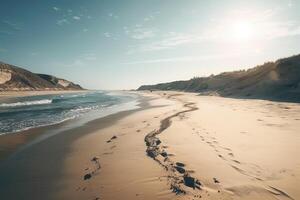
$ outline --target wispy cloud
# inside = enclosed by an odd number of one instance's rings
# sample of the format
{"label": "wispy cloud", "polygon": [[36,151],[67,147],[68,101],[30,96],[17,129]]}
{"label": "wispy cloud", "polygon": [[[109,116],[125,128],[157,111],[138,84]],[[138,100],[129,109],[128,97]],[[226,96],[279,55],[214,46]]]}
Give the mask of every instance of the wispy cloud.
{"label": "wispy cloud", "polygon": [[[204,42],[212,42],[216,43],[233,42],[237,40],[234,34],[234,24],[239,22],[243,23],[247,23],[251,25],[253,29],[249,41],[261,41],[279,39],[279,38],[300,35],[300,26],[299,22],[291,21],[279,21],[273,20],[280,10],[281,9],[267,9],[260,12],[248,10],[240,11],[235,11],[230,15],[214,19],[210,19],[214,22],[201,30],[192,33],[184,32],[179,33],[175,32],[170,32],[166,34],[159,34],[158,40],[144,43],[133,46],[131,46],[127,53],[130,54],[137,52],[156,51],[177,48],[178,46],[189,45],[198,45]],[[141,39],[155,36],[150,32],[145,32],[145,34],[140,30],[141,34],[134,35],[134,31],[124,28],[125,33],[136,39]]]}
{"label": "wispy cloud", "polygon": [[146,23],[147,22],[155,19],[155,16],[154,15],[150,15],[146,17],[143,19]]}
{"label": "wispy cloud", "polygon": [[92,53],[86,53],[88,54],[84,54],[83,57],[84,60],[90,60],[88,61],[94,60],[98,59],[97,58],[96,54]]}
{"label": "wispy cloud", "polygon": [[19,24],[11,22],[11,21],[6,20],[2,20],[2,23],[8,27],[8,28],[12,30],[17,31],[21,30],[21,28]]}
{"label": "wispy cloud", "polygon": [[73,16],[73,19],[75,20],[79,20],[82,19],[78,16]]}
{"label": "wispy cloud", "polygon": [[14,33],[10,31],[0,30],[0,35],[12,35]]}
{"label": "wispy cloud", "polygon": [[124,26],[123,29],[126,35],[127,35],[131,32],[127,26]]}
{"label": "wispy cloud", "polygon": [[71,68],[76,67],[84,67],[85,65],[84,61],[81,59],[77,59],[69,63],[55,63],[56,66],[67,67],[73,67]]}
{"label": "wispy cloud", "polygon": [[264,24],[265,29],[258,37],[264,38],[269,40],[274,39],[276,39],[286,37],[295,36],[300,35],[300,24],[298,24],[294,22],[275,22],[273,23],[268,23]]}
{"label": "wispy cloud", "polygon": [[61,25],[60,26],[65,24],[69,24],[70,22],[66,19],[59,19],[61,20],[57,20],[56,24],[57,22],[57,25]]}
{"label": "wispy cloud", "polygon": [[7,35],[5,36],[13,35],[17,32],[21,30],[21,26],[18,24],[7,20],[3,20],[1,21],[0,22],[1,26],[0,27],[0,35]]}
{"label": "wispy cloud", "polygon": [[103,36],[111,40],[119,40],[120,39],[120,35],[117,33],[105,32],[104,31]]}
{"label": "wispy cloud", "polygon": [[[57,15],[60,16],[58,20],[57,19],[56,24],[60,26],[68,24],[72,24],[76,21],[83,21],[84,19],[88,20],[92,19],[92,16],[89,15],[87,10],[82,8],[75,11],[75,10],[65,8],[53,7],[51,8],[56,11],[57,11]],[[85,30],[84,32],[86,32]]]}
{"label": "wispy cloud", "polygon": [[187,56],[177,57],[163,58],[147,60],[125,62],[121,64],[130,65],[149,64],[160,63],[180,62],[191,62],[207,60],[216,59],[220,59],[231,58],[236,57],[240,55],[240,53],[226,53],[222,54],[205,55],[199,56]]}
{"label": "wispy cloud", "polygon": [[130,38],[140,40],[151,38],[155,37],[159,31],[157,28],[149,27],[149,25],[147,23],[155,19],[159,12],[152,12],[151,14],[147,15],[138,22],[137,24],[129,26],[124,26],[123,29],[126,36],[127,34]]}
{"label": "wispy cloud", "polygon": [[119,16],[113,13],[108,13],[108,17],[114,19],[119,19]]}
{"label": "wispy cloud", "polygon": [[151,12],[150,14],[146,15],[143,19],[144,22],[142,23],[145,23],[155,20],[156,18],[160,13],[161,12]]}
{"label": "wispy cloud", "polygon": [[169,33],[164,34],[162,39],[155,41],[141,44],[134,46],[131,47],[127,53],[127,54],[131,54],[136,52],[139,51],[141,52],[154,51],[169,49],[171,49],[181,45],[185,45],[193,43],[193,44],[198,43],[206,39],[204,36],[198,36],[190,34],[184,33],[169,32]]}
{"label": "wispy cloud", "polygon": [[233,12],[232,16],[225,17],[221,19],[215,20],[214,19],[214,23],[218,24],[214,27],[210,27],[204,34],[206,35],[210,35],[211,39],[218,40],[225,40],[232,37],[232,31],[233,27],[232,27],[235,22],[242,22],[240,23],[246,22],[251,25],[253,30],[251,34],[251,40],[271,40],[284,37],[294,36],[300,34],[300,23],[295,21],[287,20],[279,20],[275,17],[281,12],[282,8],[276,8],[274,9],[267,9],[260,12],[250,10],[238,11]]}
{"label": "wispy cloud", "polygon": [[123,30],[125,34],[126,35],[132,39],[140,40],[152,38],[156,36],[156,34],[160,31],[157,28],[145,27],[141,24],[135,24],[135,25],[131,27],[125,26],[124,25]]}
{"label": "wispy cloud", "polygon": [[154,42],[150,44],[145,45],[141,47],[141,50],[146,51],[152,51],[156,50],[169,49],[174,47],[177,46],[194,42],[198,41],[202,38],[201,37],[192,35],[193,34],[179,33],[171,32],[167,34],[166,34],[165,38],[159,41]]}
{"label": "wispy cloud", "polygon": [[61,10],[57,7],[56,6],[52,7],[53,9],[53,10],[57,11]]}
{"label": "wispy cloud", "polygon": [[108,32],[103,33],[104,36],[108,38],[112,37],[110,36],[112,35]]}
{"label": "wispy cloud", "polygon": [[85,67],[90,65],[93,61],[97,60],[97,57],[95,53],[87,53],[85,54],[79,55],[77,58],[72,61],[66,63],[66,62],[57,63],[53,63],[53,65],[63,67],[73,67],[71,68],[78,67]]}
{"label": "wispy cloud", "polygon": [[131,30],[132,35],[131,33],[131,38],[140,40],[154,37],[156,34],[157,30],[153,29],[137,28],[135,28],[132,32]]}

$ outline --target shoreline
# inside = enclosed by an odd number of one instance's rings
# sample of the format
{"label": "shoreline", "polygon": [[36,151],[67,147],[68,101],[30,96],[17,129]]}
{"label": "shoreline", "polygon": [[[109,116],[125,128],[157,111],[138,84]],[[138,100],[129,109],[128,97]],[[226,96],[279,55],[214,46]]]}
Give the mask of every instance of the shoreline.
{"label": "shoreline", "polygon": [[176,92],[156,92],[152,93],[141,93],[146,101],[142,102],[140,108],[129,111],[125,111],[92,121],[78,128],[67,130],[60,134],[50,137],[19,152],[6,162],[1,169],[0,191],[5,197],[29,199],[140,199],[150,200],[157,199],[198,199],[202,198],[213,200],[219,199],[230,200],[240,199],[244,200],[257,199],[297,199],[300,195],[297,186],[300,181],[300,160],[296,159],[299,145],[296,134],[300,127],[300,105],[293,103],[279,103],[262,100],[245,100],[231,99],[219,97],[199,96],[195,94]]}
{"label": "shoreline", "polygon": [[[64,132],[66,130],[62,130],[66,127],[70,127],[67,129],[75,129],[86,124],[90,123],[94,121],[100,120],[111,115],[118,115],[116,114],[126,111],[137,110],[140,108],[132,108],[128,107],[128,103],[116,105],[120,108],[114,111],[112,110],[102,116],[86,121],[87,116],[83,116],[82,118],[78,118],[66,120],[57,123],[29,128],[24,130],[16,131],[18,132],[0,134],[0,162],[4,160],[12,154],[18,151],[19,148],[33,142],[37,139],[42,138],[47,136],[47,132],[55,132],[52,134],[48,134],[50,138],[51,135],[60,134],[60,132]],[[44,92],[36,94],[30,93],[25,93],[20,95],[28,96],[33,95],[66,94],[64,92],[60,93],[52,92],[54,93],[47,93],[47,90],[44,94]],[[141,106],[145,106],[145,101],[141,96],[136,99],[137,103],[136,105],[137,107]],[[77,93],[77,91],[69,91],[69,93]],[[127,108],[123,108],[126,104]],[[11,97],[16,97],[14,96],[8,96]],[[1,100],[1,95],[0,98]]]}
{"label": "shoreline", "polygon": [[61,94],[68,94],[77,93],[93,91],[94,90],[54,90],[50,91],[44,90],[40,90],[42,91],[0,91],[0,102],[3,101],[7,100],[11,98],[19,97],[34,96],[50,95]]}
{"label": "shoreline", "polygon": [[[64,164],[64,160],[69,151],[65,148],[70,148],[70,144],[80,138],[93,133],[94,131],[103,129],[111,126],[120,120],[134,113],[145,109],[149,109],[148,100],[144,97],[139,100],[139,108],[132,110],[121,111],[101,118],[90,121],[83,126],[68,130],[43,140],[38,143],[15,152],[5,159],[0,161],[0,174],[2,178],[0,180],[0,190],[3,198],[17,199],[21,198],[30,200],[35,199],[56,199],[55,195],[58,194],[51,189],[56,188],[61,175],[60,174]],[[32,174],[27,174],[28,170],[32,172],[32,168],[36,168],[40,177],[48,177],[46,182],[42,181],[45,188],[38,191],[32,189],[40,186],[30,181]],[[59,149],[53,149],[60,153],[50,153],[49,156],[56,157],[51,161],[56,163],[49,166],[49,158],[44,157],[44,153],[41,153],[35,149],[46,151],[53,151],[50,147],[58,144]],[[12,179],[9,174],[17,172],[19,176]],[[39,160],[35,160],[35,156],[32,154],[39,154]],[[15,179],[28,180],[25,182],[15,180]],[[12,192],[17,188],[18,193]],[[28,162],[32,163],[28,166],[26,163]],[[15,186],[21,183],[21,187]],[[33,137],[31,141],[35,141]],[[12,198],[12,194],[16,195]],[[45,127],[41,128],[45,130]],[[49,177],[48,174],[52,174]],[[47,188],[46,191],[43,189]]]}

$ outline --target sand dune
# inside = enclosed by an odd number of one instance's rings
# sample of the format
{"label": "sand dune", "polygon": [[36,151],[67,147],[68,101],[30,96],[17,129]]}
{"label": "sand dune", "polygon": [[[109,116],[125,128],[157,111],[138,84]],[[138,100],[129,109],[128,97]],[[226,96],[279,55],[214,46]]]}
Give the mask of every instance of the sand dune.
{"label": "sand dune", "polygon": [[299,66],[300,62],[300,54],[286,58],[280,59],[274,62],[266,62],[263,64],[249,69],[229,72],[224,72],[217,75],[212,75],[208,77],[195,77],[189,80],[175,81],[167,83],[162,83],[154,85],[144,85],[139,87],[138,90],[171,90],[180,91],[201,93],[204,95],[214,95],[226,97],[230,97],[252,99],[262,99],[283,101],[300,103],[300,70]]}

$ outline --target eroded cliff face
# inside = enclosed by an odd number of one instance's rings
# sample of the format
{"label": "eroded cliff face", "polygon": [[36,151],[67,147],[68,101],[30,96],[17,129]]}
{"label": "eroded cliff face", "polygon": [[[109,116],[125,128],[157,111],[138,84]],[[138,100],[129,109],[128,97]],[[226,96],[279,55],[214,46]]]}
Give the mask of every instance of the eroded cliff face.
{"label": "eroded cliff face", "polygon": [[4,84],[9,81],[10,81],[12,76],[11,77],[11,72],[8,70],[1,70],[0,73],[0,84]]}
{"label": "eroded cliff face", "polygon": [[39,90],[80,90],[84,89],[79,85],[64,79],[58,78],[54,76],[41,74],[36,74],[24,69],[15,66],[0,62],[0,91],[16,91]]}

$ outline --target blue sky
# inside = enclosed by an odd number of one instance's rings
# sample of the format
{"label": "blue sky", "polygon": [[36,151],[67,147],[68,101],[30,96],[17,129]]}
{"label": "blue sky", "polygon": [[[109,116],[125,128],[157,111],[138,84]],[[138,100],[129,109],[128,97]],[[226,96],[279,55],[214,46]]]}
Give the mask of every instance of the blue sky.
{"label": "blue sky", "polygon": [[129,89],[138,87],[139,85],[191,78],[195,76],[204,76],[230,70],[244,69],[272,60],[300,53],[300,1],[292,0],[266,0],[262,1],[210,0],[118,0],[51,0],[47,1],[31,0],[0,0],[0,60],[12,64],[23,67],[34,72],[51,74],[77,82],[87,88],[98,89]]}

